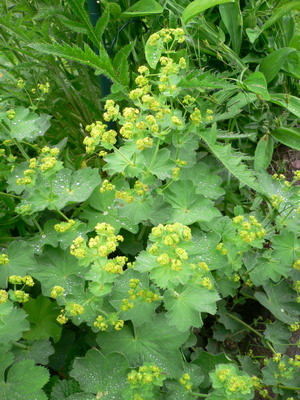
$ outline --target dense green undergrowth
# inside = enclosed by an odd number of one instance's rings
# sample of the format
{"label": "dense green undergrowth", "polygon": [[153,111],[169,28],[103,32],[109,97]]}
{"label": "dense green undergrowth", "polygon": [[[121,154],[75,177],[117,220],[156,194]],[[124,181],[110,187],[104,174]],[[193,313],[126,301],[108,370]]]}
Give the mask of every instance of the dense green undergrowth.
{"label": "dense green undergrowth", "polygon": [[[85,1],[4,1],[0,21],[0,87],[1,93],[0,126],[0,200],[0,397],[27,400],[123,399],[127,400],[252,399],[299,400],[300,223],[300,171],[286,171],[285,165],[273,161],[273,151],[283,145],[300,151],[299,50],[299,1],[174,1],[101,2],[102,16],[94,27],[90,22]],[[99,76],[103,94],[111,84],[111,92],[104,99],[99,92]]]}

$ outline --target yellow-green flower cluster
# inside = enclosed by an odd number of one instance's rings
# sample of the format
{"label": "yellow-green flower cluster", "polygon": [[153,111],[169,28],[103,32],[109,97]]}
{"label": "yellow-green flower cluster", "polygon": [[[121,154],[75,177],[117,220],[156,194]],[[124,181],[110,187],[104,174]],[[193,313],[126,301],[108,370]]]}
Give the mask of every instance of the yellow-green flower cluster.
{"label": "yellow-green flower cluster", "polygon": [[293,268],[297,270],[300,270],[300,259],[299,259],[295,261],[293,265]]}
{"label": "yellow-green flower cluster", "polygon": [[106,121],[110,121],[114,120],[118,117],[119,113],[119,108],[115,103],[113,100],[107,100],[105,104],[104,108],[106,111],[103,115],[104,120]]}
{"label": "yellow-green flower cluster", "polygon": [[237,230],[238,228],[239,235],[243,241],[250,244],[251,243],[256,239],[262,239],[265,237],[266,233],[265,229],[263,229],[261,224],[257,221],[256,217],[252,216],[249,217],[249,221],[245,221],[245,217],[243,215],[239,215],[239,216],[233,218],[233,222],[238,226]]}
{"label": "yellow-green flower cluster", "polygon": [[163,382],[166,378],[166,376],[160,368],[155,365],[147,364],[144,365],[140,367],[139,367],[138,371],[132,370],[128,375],[128,381],[132,387],[136,388],[141,387],[145,385],[149,385],[162,386]]}
{"label": "yellow-green flower cluster", "polygon": [[50,148],[46,146],[41,149],[42,158],[41,156],[40,161],[38,165],[39,169],[43,172],[45,172],[51,169],[56,165],[57,161],[57,157],[59,153],[59,149],[57,148]]}
{"label": "yellow-green flower cluster", "polygon": [[75,303],[67,303],[66,306],[66,313],[70,315],[71,316],[75,316],[80,315],[84,313],[84,307],[79,304]]}
{"label": "yellow-green flower cluster", "polygon": [[16,113],[14,109],[11,109],[6,112],[7,117],[11,120],[14,119]]}
{"label": "yellow-green flower cluster", "polygon": [[146,137],[142,139],[138,139],[136,142],[136,146],[138,150],[144,150],[153,146],[153,140],[152,138],[147,136],[148,137]]}
{"label": "yellow-green flower cluster", "polygon": [[194,125],[198,125],[202,123],[203,119],[202,118],[201,111],[196,107],[195,106],[193,113],[190,114],[190,118],[192,122]]}
{"label": "yellow-green flower cluster", "polygon": [[284,197],[282,196],[279,197],[279,196],[275,194],[276,195],[272,195],[271,199],[271,203],[274,208],[276,209],[278,208],[280,204],[284,202]]}
{"label": "yellow-green flower cluster", "polygon": [[236,366],[229,364],[220,364],[216,366],[215,371],[210,374],[213,382],[213,386],[220,387],[221,383],[227,395],[232,395],[235,399],[238,394],[244,395],[242,394],[248,394],[252,392],[253,388],[253,384],[249,376],[241,374]]}
{"label": "yellow-green flower cluster", "polygon": [[217,245],[216,250],[219,251],[222,255],[226,255],[228,254],[228,250],[225,248],[224,249],[224,244],[225,243],[221,242]]}
{"label": "yellow-green flower cluster", "polygon": [[188,261],[188,253],[180,245],[190,241],[192,237],[190,228],[179,223],[169,224],[165,226],[161,225],[161,224],[156,227],[152,228],[150,239],[154,244],[149,248],[149,252],[155,256],[157,263],[161,266],[171,267],[170,268],[175,271],[179,271],[182,269],[182,265]]}
{"label": "yellow-green flower cluster", "polygon": [[17,302],[22,303],[24,303],[28,301],[29,299],[29,294],[26,293],[22,290],[15,290],[14,293],[15,298]]}
{"label": "yellow-green flower cluster", "polygon": [[111,191],[115,189],[115,185],[111,184],[106,178],[102,183],[100,188],[100,192],[103,193],[109,191]]}
{"label": "yellow-green flower cluster", "polygon": [[128,292],[129,297],[131,301],[138,299],[141,299],[147,303],[151,303],[159,300],[160,296],[150,290],[139,289],[140,281],[139,279],[130,279],[130,288]]}
{"label": "yellow-green flower cluster", "polygon": [[61,296],[61,294],[62,296],[65,290],[63,287],[59,286],[54,286],[51,291],[50,297],[54,299],[57,299],[57,297]]}
{"label": "yellow-green flower cluster", "polygon": [[39,90],[43,93],[49,93],[50,85],[50,84],[51,83],[47,82],[44,84],[38,84],[37,86]]}
{"label": "yellow-green flower cluster", "polygon": [[178,43],[183,43],[185,40],[185,34],[183,29],[181,28],[176,28],[174,29],[170,28],[168,29],[164,28],[160,30],[160,31],[153,34],[149,37],[149,42],[150,46],[155,46],[161,38],[163,42],[164,43],[168,43],[172,41],[174,41]]}
{"label": "yellow-green flower cluster", "polygon": [[70,248],[70,253],[78,258],[84,258],[89,252],[89,255],[99,257],[107,257],[111,253],[115,251],[117,247],[118,241],[123,241],[123,237],[120,235],[114,235],[115,230],[112,226],[106,223],[98,223],[95,227],[96,234],[98,235],[88,240],[88,246],[84,239],[80,236],[75,239],[72,244]]}
{"label": "yellow-green flower cluster", "polygon": [[299,330],[300,328],[300,323],[297,321],[295,321],[295,323],[290,325],[289,327],[290,331],[295,332]]}
{"label": "yellow-green flower cluster", "polygon": [[109,259],[105,266],[105,271],[106,271],[112,274],[120,274],[124,273],[123,268],[127,260],[127,257],[122,256],[118,256],[113,259]]}
{"label": "yellow-green flower cluster", "polygon": [[65,313],[64,310],[61,310],[61,312],[56,319],[58,323],[59,322],[61,324],[66,324],[68,322],[68,318],[67,318]]}
{"label": "yellow-green flower cluster", "polygon": [[119,319],[117,319],[117,315],[115,314],[111,315],[106,318],[105,318],[101,315],[99,315],[93,325],[99,329],[99,330],[103,331],[107,330],[107,329],[109,326],[110,325],[114,326],[114,329],[118,331],[122,329],[124,326],[124,321]]}
{"label": "yellow-green flower cluster", "polygon": [[8,299],[8,293],[4,290],[0,290],[0,304],[6,303]]}
{"label": "yellow-green flower cluster", "polygon": [[63,233],[72,229],[72,228],[75,224],[75,221],[72,219],[71,219],[66,222],[62,222],[58,224],[55,224],[54,227],[55,231],[58,232]]}
{"label": "yellow-green flower cluster", "polygon": [[134,201],[134,197],[131,193],[131,190],[130,192],[126,191],[116,191],[115,195],[115,199],[123,200],[128,203],[130,203]]}
{"label": "yellow-green flower cluster", "polygon": [[86,136],[83,141],[83,143],[86,147],[86,153],[89,154],[95,151],[96,146],[100,144],[105,147],[111,148],[116,142],[117,131],[111,130],[106,131],[107,125],[102,123],[101,121],[97,121],[85,127],[86,131],[90,133],[90,136]]}
{"label": "yellow-green flower cluster", "polygon": [[9,263],[9,259],[7,255],[8,254],[3,253],[1,254],[0,255],[0,265],[4,265]]}
{"label": "yellow-green flower cluster", "polygon": [[32,277],[28,275],[23,277],[22,276],[14,275],[10,275],[8,279],[9,283],[16,285],[20,285],[23,284],[31,287],[34,286],[34,282]]}
{"label": "yellow-green flower cluster", "polygon": [[191,378],[189,374],[188,373],[184,373],[180,379],[179,380],[180,383],[184,386],[187,391],[191,390],[192,386],[191,382]]}

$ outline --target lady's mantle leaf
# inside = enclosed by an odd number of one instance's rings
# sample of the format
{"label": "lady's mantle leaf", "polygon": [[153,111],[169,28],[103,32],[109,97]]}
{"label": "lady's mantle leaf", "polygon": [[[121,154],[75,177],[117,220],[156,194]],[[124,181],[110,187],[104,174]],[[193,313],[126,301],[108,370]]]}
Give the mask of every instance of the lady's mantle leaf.
{"label": "lady's mantle leaf", "polygon": [[[49,121],[51,117],[50,115],[44,114],[39,115],[30,111],[30,110],[24,107],[18,107],[14,110],[16,111],[14,118],[10,121],[7,117],[5,120],[10,129],[10,137],[19,140],[17,141],[21,141],[25,139],[30,142],[33,142],[38,136],[42,136],[50,127],[50,123]],[[4,138],[0,133],[0,138],[4,140]],[[5,137],[7,140],[9,137]]]}
{"label": "lady's mantle leaf", "polygon": [[73,172],[69,169],[65,168],[58,173],[57,178],[53,182],[53,194],[57,196],[56,206],[60,208],[64,207],[67,203],[72,202],[82,202],[89,198],[95,188],[100,182],[100,177],[97,169],[92,169],[88,167],[77,171]]}
{"label": "lady's mantle leaf", "polygon": [[1,383],[0,388],[0,399],[15,399],[26,400],[30,399],[39,400],[45,400],[48,398],[42,390],[42,387],[46,384],[49,379],[49,373],[47,369],[41,366],[35,366],[33,360],[24,360],[13,365],[8,372],[6,382]]}
{"label": "lady's mantle leaf", "polygon": [[283,322],[290,325],[294,323],[298,319],[299,315],[299,306],[296,300],[296,293],[289,285],[284,279],[280,284],[275,285],[269,284],[268,286],[264,286],[265,294],[262,292],[256,292],[255,295],[256,299],[266,308],[278,319]]}
{"label": "lady's mantle leaf", "polygon": [[113,400],[121,397],[121,394],[127,382],[127,374],[129,371],[129,365],[127,360],[121,353],[111,353],[104,357],[99,350],[93,349],[87,352],[84,358],[79,358],[75,359],[74,365],[70,375],[76,379],[79,382],[81,389],[88,393],[96,394],[98,399],[104,397],[108,400]]}
{"label": "lady's mantle leaf", "polygon": [[56,343],[60,337],[62,328],[56,323],[56,319],[59,313],[59,310],[56,304],[40,294],[36,299],[30,298],[28,302],[25,303],[23,307],[28,315],[28,320],[30,323],[30,330],[23,335],[24,338],[30,340],[36,340],[47,339],[52,337]]}
{"label": "lady's mantle leaf", "polygon": [[292,335],[291,331],[288,329],[287,325],[277,320],[273,323],[268,323],[265,330],[264,334],[265,338],[271,342],[275,350],[280,353],[284,353],[289,345],[289,341]]}
{"label": "lady's mantle leaf", "polygon": [[284,265],[291,265],[296,259],[300,258],[300,244],[298,239],[296,235],[292,232],[285,231],[279,235],[274,235],[272,239],[272,246],[274,250],[273,254],[273,258],[277,259]]}
{"label": "lady's mantle leaf", "polygon": [[[127,269],[114,283],[114,289],[112,293],[110,303],[114,306],[116,310],[120,310],[122,303],[122,299],[129,297],[128,292],[130,288],[130,279],[139,279],[140,281],[139,290],[149,290],[154,291],[153,288],[149,287],[149,280],[147,274],[141,274],[136,271],[131,269]],[[144,300],[146,299],[137,299],[132,301],[135,306],[127,311],[125,311],[120,314],[120,318],[124,320],[131,320],[135,326],[139,326],[148,321],[151,320],[159,303],[157,302],[153,302],[149,303]]]}
{"label": "lady's mantle leaf", "polygon": [[16,275],[25,276],[26,274],[30,274],[30,270],[34,268],[36,263],[33,257],[33,249],[24,242],[22,241],[16,241],[11,243],[7,249],[7,253],[9,260],[8,264],[1,265],[0,272],[0,284],[1,288],[6,288],[8,281],[8,276],[12,275]]}
{"label": "lady's mantle leaf", "polygon": [[153,320],[146,323],[139,327],[134,329],[134,333],[126,326],[119,332],[100,333],[97,339],[97,341],[101,347],[104,354],[114,351],[122,352],[128,359],[132,366],[139,366],[146,362],[153,363],[159,367],[170,377],[178,377],[182,373],[183,363],[179,347],[186,341],[189,336],[189,331],[179,333],[175,328],[170,329],[164,316],[160,314],[156,316]]}
{"label": "lady's mantle leaf", "polygon": [[171,219],[167,222],[171,223],[178,222],[189,226],[195,222],[209,222],[220,215],[220,212],[213,206],[213,202],[202,195],[197,195],[194,187],[191,181],[185,180],[186,181],[174,182],[164,193],[164,197],[165,201],[171,204],[173,210]]}
{"label": "lady's mantle leaf", "polygon": [[211,314],[216,314],[216,301],[220,300],[216,291],[210,290],[202,287],[187,285],[189,286],[182,286],[174,291],[167,290],[164,296],[164,303],[167,310],[168,310],[166,316],[170,324],[175,326],[180,331],[187,331],[192,326],[197,327],[201,327],[203,323],[201,316],[201,312],[207,312]]}
{"label": "lady's mantle leaf", "polygon": [[34,360],[38,364],[47,365],[49,361],[49,356],[53,354],[55,350],[54,349],[50,341],[51,340],[40,340],[32,342],[21,342],[27,346],[24,348],[13,348],[12,350],[15,357],[15,361],[30,360]]}
{"label": "lady's mantle leaf", "polygon": [[0,343],[3,344],[8,343],[11,341],[15,341],[19,340],[23,332],[29,329],[29,324],[26,318],[26,313],[21,309],[13,307],[13,305],[11,302],[8,302],[0,304]]}
{"label": "lady's mantle leaf", "polygon": [[80,392],[80,387],[77,381],[76,381],[72,379],[67,379],[69,380],[63,379],[65,380],[60,380],[56,382],[52,389],[51,394],[51,400],[55,400],[68,399],[73,394]]}
{"label": "lady's mantle leaf", "polygon": [[84,286],[84,280],[77,275],[83,269],[79,265],[77,259],[67,251],[48,247],[42,256],[38,258],[38,266],[35,270],[31,272],[32,276],[40,281],[42,285],[42,291],[45,296],[49,296],[53,287],[58,285],[64,287],[66,294],[73,293],[78,286]]}

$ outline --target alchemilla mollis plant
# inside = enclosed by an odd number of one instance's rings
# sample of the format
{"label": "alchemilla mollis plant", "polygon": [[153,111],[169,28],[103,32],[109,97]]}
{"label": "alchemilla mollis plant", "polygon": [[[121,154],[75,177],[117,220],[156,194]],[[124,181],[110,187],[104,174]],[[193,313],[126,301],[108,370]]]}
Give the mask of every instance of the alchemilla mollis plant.
{"label": "alchemilla mollis plant", "polygon": [[[0,399],[16,398],[24,400],[75,400],[110,399],[141,400],[180,399],[241,400],[262,399],[295,400],[300,398],[299,375],[300,246],[299,241],[300,192],[299,187],[300,171],[295,170],[292,175],[267,170],[272,158],[266,144],[281,138],[282,130],[271,136],[267,131],[260,140],[242,131],[235,135],[229,132],[236,125],[246,126],[249,110],[271,113],[272,105],[265,71],[248,71],[237,80],[228,74],[207,70],[197,70],[190,54],[194,39],[187,29],[170,25],[148,35],[145,52],[129,80],[129,70],[121,55],[117,58],[128,75],[128,85],[113,78],[111,94],[104,99],[102,110],[86,125],[78,124],[79,142],[68,140],[68,132],[57,135],[45,106],[53,88],[51,79],[33,84],[32,80],[14,79],[2,67],[10,60],[4,55],[1,70],[3,86],[0,114],[1,157],[0,268]],[[270,129],[286,121],[288,116],[278,116],[278,107],[288,108],[279,96]],[[102,33],[109,19],[107,10],[100,25],[93,31],[78,25],[80,34]],[[287,144],[297,149],[297,129],[292,128]],[[78,15],[84,13],[83,2],[69,2],[75,4]],[[8,86],[13,85],[18,96],[6,96]],[[252,139],[244,146],[236,144],[246,138]],[[110,12],[117,7],[117,3],[111,2]]]}

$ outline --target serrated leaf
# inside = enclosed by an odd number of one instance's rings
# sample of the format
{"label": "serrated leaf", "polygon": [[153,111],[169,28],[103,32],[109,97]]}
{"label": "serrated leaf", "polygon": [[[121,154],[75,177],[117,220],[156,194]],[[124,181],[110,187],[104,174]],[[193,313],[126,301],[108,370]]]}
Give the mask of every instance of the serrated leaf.
{"label": "serrated leaf", "polygon": [[69,169],[65,168],[58,173],[52,184],[52,188],[54,196],[57,196],[56,205],[59,208],[63,208],[67,203],[72,202],[82,202],[89,198],[96,186],[98,186],[100,182],[99,174],[97,168],[93,169],[88,167],[88,168],[81,169],[73,172]]}
{"label": "serrated leaf", "polygon": [[33,399],[36,400],[45,400],[48,398],[42,390],[42,387],[46,384],[49,379],[49,373],[47,369],[41,366],[35,366],[33,360],[24,360],[15,364],[9,369],[6,380],[7,381],[0,386],[0,398],[7,399],[13,398],[23,400]]}
{"label": "serrated leaf", "polygon": [[164,295],[164,304],[167,311],[166,316],[169,324],[176,327],[180,332],[187,331],[192,326],[197,327],[201,327],[203,324],[201,316],[201,312],[207,312],[211,314],[216,314],[216,302],[219,298],[217,292],[212,290],[211,291],[205,288],[192,285],[187,285],[185,286],[176,287],[176,292],[174,291],[167,290]]}
{"label": "serrated leaf", "polygon": [[270,284],[264,286],[265,293],[261,292],[256,292],[255,295],[256,299],[266,308],[278,319],[283,322],[290,325],[294,323],[298,319],[299,315],[299,306],[296,300],[296,293],[289,285],[284,279],[283,281],[276,285]]}
{"label": "serrated leaf", "polygon": [[121,15],[125,17],[132,17],[145,16],[155,14],[160,14],[164,11],[162,7],[157,1],[153,0],[139,0],[134,4],[123,12],[122,13]]}
{"label": "serrated leaf", "polygon": [[182,357],[179,348],[188,338],[189,332],[178,332],[175,328],[171,329],[167,323],[164,316],[161,314],[156,316],[153,320],[146,323],[139,327],[135,328],[133,333],[126,325],[120,332],[100,333],[97,338],[97,341],[101,347],[104,354],[114,351],[123,353],[128,359],[132,367],[139,366],[147,362],[156,365],[164,371],[168,377],[179,377],[182,372],[183,364]]}
{"label": "serrated leaf", "polygon": [[[139,290],[150,290],[156,292],[151,288],[149,288],[149,280],[147,274],[142,274],[134,270],[127,269],[122,276],[119,277],[115,282],[113,291],[110,297],[110,302],[115,309],[119,311],[121,307],[123,298],[128,298],[128,291],[130,287],[130,279],[140,279]],[[159,302],[155,302],[147,303],[144,299],[140,298],[139,300],[138,298],[132,302],[136,305],[127,311],[121,312],[120,318],[124,320],[131,320],[136,327],[140,326],[144,323],[152,319]]]}
{"label": "serrated leaf", "polygon": [[19,308],[13,307],[13,304],[8,301],[5,303],[0,304],[0,343],[5,344],[10,342],[19,340],[23,332],[29,330],[29,324],[26,319],[26,315],[25,311]]}
{"label": "serrated leaf", "polygon": [[293,232],[284,231],[278,235],[273,235],[272,240],[272,246],[274,250],[273,255],[274,258],[279,260],[283,265],[288,265],[291,267],[293,262],[300,258],[300,245],[299,241],[297,237]]}
{"label": "serrated leaf", "polygon": [[119,205],[118,210],[118,216],[122,219],[126,218],[126,219],[130,220],[132,224],[136,225],[142,221],[148,220],[153,210],[153,197],[146,197],[148,198],[134,200],[134,201],[130,203],[126,203]]}
{"label": "serrated leaf", "polygon": [[107,53],[103,46],[98,45],[100,54],[99,55],[95,54],[91,48],[87,45],[82,49],[75,45],[71,46],[65,43],[61,45],[57,43],[53,44],[34,43],[29,45],[37,51],[42,53],[67,59],[72,60],[91,67],[95,69],[97,74],[102,74],[106,75],[109,79],[116,83],[122,84],[118,77],[115,73],[114,69]]}
{"label": "serrated leaf", "polygon": [[52,400],[56,400],[69,399],[69,395],[70,396],[81,391],[80,387],[78,382],[72,379],[67,379],[69,380],[63,379],[65,380],[60,380],[56,382],[52,389],[50,399]]}
{"label": "serrated leaf", "polygon": [[88,33],[89,37],[93,42],[97,48],[100,40],[96,35],[93,27],[90,21],[89,16],[84,7],[85,1],[86,0],[67,0],[67,2],[72,10],[77,16],[85,27]]}
{"label": "serrated leaf", "polygon": [[207,9],[215,6],[221,4],[222,4],[234,1],[232,0],[195,0],[190,3],[184,10],[182,14],[182,19],[185,24],[191,20],[193,18],[201,13]]}
{"label": "serrated leaf", "polygon": [[194,360],[193,363],[201,367],[201,370],[204,375],[204,379],[202,383],[201,382],[201,387],[205,387],[205,388],[211,385],[211,382],[209,377],[209,373],[215,369],[216,365],[221,364],[227,363],[231,363],[233,361],[229,359],[225,353],[220,354],[216,355],[215,354],[211,354],[205,351],[200,351],[199,355],[198,355],[197,359]]}
{"label": "serrated leaf", "polygon": [[106,27],[107,27],[110,17],[109,7],[106,7],[102,12],[102,13],[101,17],[99,17],[94,29],[95,35],[100,43],[102,40],[102,36]]}
{"label": "serrated leaf", "polygon": [[20,361],[29,359],[34,360],[36,364],[47,365],[49,360],[49,356],[54,353],[54,348],[49,340],[38,340],[33,342],[20,343],[24,345],[24,348],[13,348],[13,353],[15,357],[15,361]]}
{"label": "serrated leaf", "polygon": [[28,314],[27,319],[30,323],[30,330],[24,333],[23,336],[26,339],[31,340],[35,340],[48,339],[51,337],[56,343],[59,339],[61,334],[62,329],[56,321],[57,315],[58,317],[60,311],[55,302],[53,302],[46,297],[40,295],[35,299],[30,297],[29,301],[24,304],[23,307],[27,314]]}
{"label": "serrated leaf", "polygon": [[201,195],[196,195],[196,190],[191,181],[187,180],[174,182],[168,189],[163,192],[163,196],[166,202],[172,205],[172,216],[168,222],[172,223],[179,222],[186,225],[190,225],[196,222],[209,222],[220,215],[219,211],[214,206],[212,201]]}
{"label": "serrated leaf", "polygon": [[6,288],[8,284],[8,277],[11,275],[15,275],[24,276],[31,273],[29,272],[34,268],[36,263],[33,254],[33,250],[26,242],[22,241],[15,241],[10,244],[6,250],[7,255],[9,260],[8,264],[1,265],[0,272],[0,285],[2,288]]}
{"label": "serrated leaf", "polygon": [[289,345],[290,345],[289,341],[292,335],[291,331],[288,328],[286,324],[284,324],[280,321],[276,320],[275,322],[266,324],[266,328],[264,332],[264,336],[268,341],[272,343],[273,346],[276,351],[283,354],[286,350]]}
{"label": "serrated leaf", "polygon": [[39,115],[35,113],[24,107],[17,107],[15,110],[15,117],[11,120],[5,117],[5,121],[10,131],[10,135],[5,137],[0,134],[0,138],[3,140],[11,138],[18,140],[20,142],[24,139],[32,143],[38,136],[42,136],[49,129],[50,125],[49,121],[51,117],[50,115],[44,114]]}
{"label": "serrated leaf", "polygon": [[243,155],[233,150],[230,144],[228,145],[222,145],[218,143],[213,143],[211,140],[211,132],[205,132],[207,133],[202,132],[200,133],[202,138],[206,143],[213,154],[228,170],[231,174],[237,178],[242,184],[246,185],[255,190],[259,192],[262,191],[256,178],[253,171],[248,168],[247,165],[242,162],[243,158]]}
{"label": "serrated leaf", "polygon": [[207,198],[216,199],[223,195],[225,192],[223,188],[221,188],[222,178],[210,171],[210,169],[208,165],[202,162],[198,162],[196,165],[190,168],[185,168],[181,171],[180,176],[181,180],[191,180],[196,188],[196,193],[202,195]]}
{"label": "serrated leaf", "polygon": [[249,272],[250,278],[257,287],[263,284],[267,284],[270,279],[274,282],[278,282],[283,277],[287,277],[291,268],[291,266],[281,262],[279,258],[274,254],[272,258],[272,251],[266,253],[256,261],[253,260],[253,262],[249,264],[253,267]]}
{"label": "serrated leaf", "polygon": [[193,270],[190,263],[183,263],[181,271],[176,271],[171,268],[171,264],[165,265],[161,265],[157,262],[155,257],[146,251],[142,251],[136,259],[136,263],[135,267],[137,271],[144,272],[150,271],[150,277],[160,288],[175,287],[181,284],[185,284],[189,279],[193,273]]}
{"label": "serrated leaf", "polygon": [[143,151],[141,155],[142,157],[142,163],[147,166],[149,172],[156,176],[160,179],[163,180],[172,176],[172,169],[177,165],[171,159],[170,155],[170,151],[168,149],[164,148],[158,151],[154,162],[150,163],[152,162],[155,151],[154,147]]}
{"label": "serrated leaf", "polygon": [[45,296],[50,296],[51,291],[54,286],[63,286],[66,294],[72,293],[77,286],[84,286],[84,280],[78,276],[82,270],[82,268],[78,263],[77,259],[68,252],[70,251],[66,251],[49,247],[44,252],[41,257],[38,258],[37,268],[32,271],[32,276],[39,280],[42,286],[42,291]]}
{"label": "serrated leaf", "polygon": [[129,365],[127,360],[123,354],[119,353],[111,353],[104,356],[100,351],[93,349],[87,352],[84,358],[76,358],[73,365],[73,368],[70,374],[73,377],[79,382],[81,389],[88,393],[92,393],[97,395],[100,399],[103,395],[109,400],[113,400],[120,397],[123,390],[127,383],[127,375],[129,371]]}

